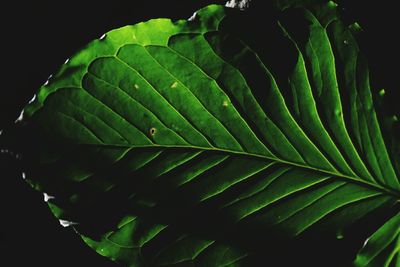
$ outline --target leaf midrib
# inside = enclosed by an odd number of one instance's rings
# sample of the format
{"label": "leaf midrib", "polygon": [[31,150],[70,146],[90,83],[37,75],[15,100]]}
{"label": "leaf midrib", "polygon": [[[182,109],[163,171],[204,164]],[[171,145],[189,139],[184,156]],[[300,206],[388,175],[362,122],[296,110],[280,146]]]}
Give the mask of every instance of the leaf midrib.
{"label": "leaf midrib", "polygon": [[251,153],[244,151],[239,151],[226,149],[215,147],[205,147],[190,145],[162,145],[153,143],[149,145],[133,145],[111,144],[102,143],[102,144],[82,144],[77,145],[92,146],[115,147],[128,149],[143,148],[162,148],[169,149],[173,148],[190,149],[208,151],[212,151],[224,153],[228,153],[236,155],[240,155],[249,157],[253,157],[262,159],[275,161],[275,162],[301,168],[335,176],[335,177],[344,179],[354,183],[362,184],[363,186],[372,188],[377,191],[380,191],[395,198],[400,202],[400,192],[365,180],[360,177],[347,175],[339,172],[335,172],[318,168],[312,166],[304,165],[294,162],[289,161],[275,157],[272,157],[260,154]]}

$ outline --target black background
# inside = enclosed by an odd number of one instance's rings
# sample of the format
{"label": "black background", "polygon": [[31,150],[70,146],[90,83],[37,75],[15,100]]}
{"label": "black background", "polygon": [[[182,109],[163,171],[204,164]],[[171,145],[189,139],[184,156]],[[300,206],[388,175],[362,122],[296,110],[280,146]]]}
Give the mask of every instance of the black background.
{"label": "black background", "polygon": [[[20,111],[36,91],[61,64],[78,49],[93,39],[114,28],[158,17],[187,18],[197,9],[209,3],[222,3],[226,1],[192,1],[188,0],[160,1],[136,0],[124,1],[120,0],[106,1],[43,1],[16,1],[6,4],[1,4],[0,40],[1,44],[0,123],[0,129],[12,124],[18,116]],[[71,229],[63,229],[53,217],[43,200],[43,196],[33,190],[22,180],[15,163],[10,156],[0,153],[0,266],[92,266],[103,267],[116,265],[99,256],[85,245]],[[388,95],[388,102],[392,113],[399,113],[396,94],[399,89],[399,70],[400,54],[398,38],[399,26],[397,10],[389,0],[373,1],[353,1],[341,1],[346,13],[360,23],[364,30],[361,47],[369,60],[371,67],[372,81],[376,88],[385,88]]]}

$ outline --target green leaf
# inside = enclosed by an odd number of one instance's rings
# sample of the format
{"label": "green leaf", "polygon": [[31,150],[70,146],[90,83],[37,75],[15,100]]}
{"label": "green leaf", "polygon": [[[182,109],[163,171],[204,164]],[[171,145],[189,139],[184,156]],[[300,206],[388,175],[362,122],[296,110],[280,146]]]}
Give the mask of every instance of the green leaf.
{"label": "green leaf", "polygon": [[387,222],[368,239],[366,241],[363,247],[357,257],[355,261],[355,266],[381,266],[386,267],[395,266],[399,266],[400,262],[400,213],[392,218]]}
{"label": "green leaf", "polygon": [[[240,11],[213,5],[198,11],[194,21],[176,21],[157,19],[112,31],[75,54],[48,83],[40,88],[36,99],[24,109],[23,131],[39,149],[29,154],[28,177],[33,187],[55,197],[49,201],[50,208],[60,220],[71,222],[86,243],[102,255],[129,266],[254,266],[254,257],[267,253],[258,246],[276,240],[291,240],[317,232],[332,233],[341,239],[343,230],[384,208],[394,210],[400,198],[399,170],[394,163],[399,151],[387,148],[376,114],[369,84],[369,75],[366,61],[360,52],[354,36],[357,29],[341,22],[335,3],[322,1],[278,1],[272,17],[268,19],[265,31],[271,34],[267,47],[260,48],[251,28],[237,28],[237,22],[248,21]],[[376,232],[355,262],[357,266],[378,266],[373,258],[379,253],[378,264],[398,262],[398,238],[394,242],[391,233],[398,233],[399,223],[397,215]],[[391,243],[381,254],[381,246]]]}

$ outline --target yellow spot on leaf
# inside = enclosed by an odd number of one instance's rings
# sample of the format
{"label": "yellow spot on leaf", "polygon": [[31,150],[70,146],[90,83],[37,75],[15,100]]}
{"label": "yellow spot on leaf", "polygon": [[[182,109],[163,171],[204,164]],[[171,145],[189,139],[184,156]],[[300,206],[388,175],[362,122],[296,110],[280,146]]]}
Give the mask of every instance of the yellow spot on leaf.
{"label": "yellow spot on leaf", "polygon": [[170,87],[172,88],[176,88],[178,86],[178,82],[175,81],[173,84],[172,83]]}

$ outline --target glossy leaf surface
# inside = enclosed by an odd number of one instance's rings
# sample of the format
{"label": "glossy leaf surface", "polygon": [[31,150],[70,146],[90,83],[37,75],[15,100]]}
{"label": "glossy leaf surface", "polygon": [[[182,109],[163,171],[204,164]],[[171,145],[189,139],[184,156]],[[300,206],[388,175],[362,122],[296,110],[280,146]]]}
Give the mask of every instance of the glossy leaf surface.
{"label": "glossy leaf surface", "polygon": [[[255,41],[235,26],[241,15],[238,11],[219,6],[209,6],[198,12],[194,21],[171,21],[167,19],[157,19],[112,31],[100,40],[94,41],[70,59],[50,82],[41,88],[36,99],[25,108],[25,123],[36,135],[40,149],[32,156],[38,161],[29,174],[30,183],[37,189],[55,197],[49,201],[50,208],[59,219],[73,224],[84,240],[100,254],[129,266],[252,266],[252,258],[260,243],[271,242],[271,236],[284,240],[296,239],[311,231],[329,231],[335,233],[380,209],[394,206],[400,197],[399,171],[396,167],[396,150],[387,149],[374,108],[366,61],[360,52],[353,34],[358,29],[353,25],[347,26],[338,17],[336,3],[320,1],[286,4],[282,1],[276,8],[275,23],[267,26],[271,41],[263,50],[256,49]],[[372,236],[355,261],[356,266],[379,266],[375,262],[398,265],[398,214]],[[383,252],[379,248],[390,243]],[[274,54],[277,47],[283,54]]]}

